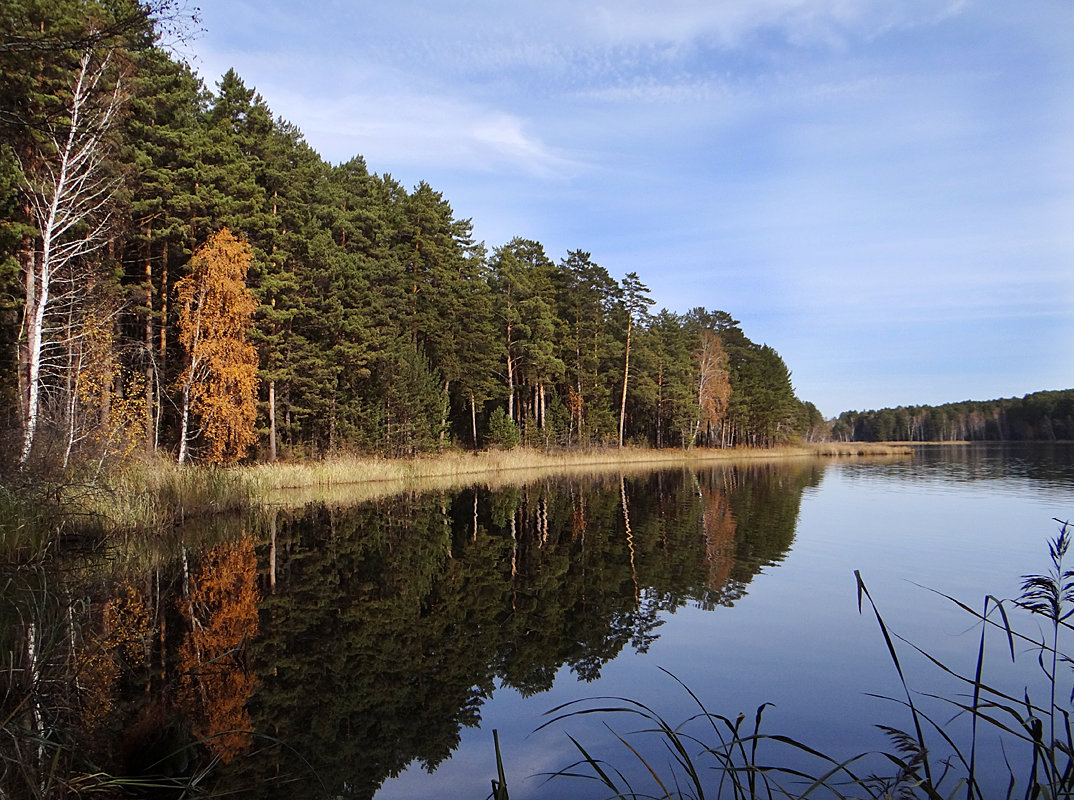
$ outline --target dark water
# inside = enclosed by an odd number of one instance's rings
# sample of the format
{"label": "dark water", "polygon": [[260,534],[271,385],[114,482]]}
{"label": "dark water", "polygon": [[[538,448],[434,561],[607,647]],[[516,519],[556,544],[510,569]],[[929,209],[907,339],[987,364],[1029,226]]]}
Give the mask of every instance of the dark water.
{"label": "dark water", "polygon": [[[1047,569],[1047,541],[1074,511],[1074,462],[1070,446],[1051,447],[922,449],[909,461],[800,462],[541,482],[513,488],[404,496],[344,508],[318,505],[190,532],[167,547],[69,560],[61,573],[23,571],[7,580],[2,599],[7,705],[27,736],[20,751],[29,773],[62,743],[65,769],[198,776],[200,788],[269,797],[485,798],[497,773],[491,732],[498,729],[512,798],[606,796],[608,791],[585,780],[541,777],[578,759],[568,734],[625,772],[643,792],[655,789],[605,723],[624,735],[640,724],[626,717],[579,716],[537,730],[560,703],[612,695],[646,703],[675,726],[698,711],[687,685],[711,712],[749,717],[765,702],[764,726],[841,758],[889,743],[873,723],[909,726],[904,708],[869,695],[899,695],[899,685],[874,618],[858,613],[854,571],[859,569],[890,626],[937,657],[971,670],[978,637],[969,617],[929,588],[978,605],[985,594],[1016,596],[1021,575]],[[908,651],[905,666],[910,681],[925,691],[947,691],[944,679]],[[661,744],[632,741],[658,765],[668,760]],[[1011,679],[1032,687],[1036,676],[1012,672]],[[29,746],[40,731],[49,745]]]}

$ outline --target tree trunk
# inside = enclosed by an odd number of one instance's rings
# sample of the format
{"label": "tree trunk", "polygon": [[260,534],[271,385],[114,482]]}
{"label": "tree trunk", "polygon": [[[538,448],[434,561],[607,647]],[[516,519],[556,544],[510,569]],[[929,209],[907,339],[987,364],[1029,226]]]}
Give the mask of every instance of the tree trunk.
{"label": "tree trunk", "polygon": [[[25,278],[25,303],[23,317],[20,323],[18,355],[18,409],[20,423],[25,419],[28,394],[29,354],[27,325],[30,317],[30,310],[36,302],[34,277],[35,273],[34,261],[36,256],[33,239],[28,235],[23,236],[19,257],[20,267]],[[27,206],[24,210],[28,217],[31,211]]]}
{"label": "tree trunk", "polygon": [[473,448],[475,452],[478,448],[478,436],[476,420],[476,403],[474,394],[471,390],[470,394],[471,404],[472,432],[473,440]]}
{"label": "tree trunk", "polygon": [[276,407],[275,390],[275,381],[270,379],[268,387],[269,440],[269,462],[275,464],[277,457]]}
{"label": "tree trunk", "polygon": [[146,437],[149,442],[153,441],[154,435],[152,428],[156,414],[153,405],[155,395],[153,389],[153,367],[152,363],[154,350],[153,312],[153,302],[154,296],[152,278],[152,222],[147,222],[145,231],[146,239],[143,263],[143,271],[145,282],[145,302],[146,306],[144,330],[145,360],[144,374],[145,382],[144,390]]}
{"label": "tree trunk", "polygon": [[67,315],[65,336],[66,340],[65,390],[66,442],[63,460],[64,470],[68,467],[76,436],[77,398],[77,376],[79,369],[75,363],[81,359],[76,355],[74,334],[73,309],[69,307]]}
{"label": "tree trunk", "polygon": [[507,369],[506,379],[508,391],[508,404],[507,415],[510,420],[514,421],[514,379],[512,358],[508,350],[506,361]]}
{"label": "tree trunk", "polygon": [[165,372],[167,360],[168,302],[168,256],[169,248],[165,241],[161,256],[161,283],[159,291],[159,304],[161,321],[159,343],[159,352],[160,372]]}
{"label": "tree trunk", "polygon": [[450,380],[445,380],[443,392],[443,402],[439,436],[440,447],[442,449],[444,442],[447,424],[447,419],[450,399],[449,394]]}
{"label": "tree trunk", "polygon": [[185,463],[188,451],[188,433],[190,402],[190,387],[192,378],[184,383],[182,391],[181,418],[181,427],[179,441],[178,463],[181,465]]}
{"label": "tree trunk", "polygon": [[28,367],[27,372],[27,391],[23,429],[23,439],[19,465],[25,464],[29,457],[37,427],[39,412],[39,389],[41,358],[43,339],[44,311],[48,299],[49,277],[46,266],[38,269],[38,275],[27,275],[27,304],[26,308],[27,352]]}
{"label": "tree trunk", "polygon": [[624,368],[624,375],[621,399],[618,446],[621,450],[623,446],[625,419],[625,408],[627,393],[629,370],[630,340],[631,338],[631,322],[628,318],[628,323],[625,347]]}

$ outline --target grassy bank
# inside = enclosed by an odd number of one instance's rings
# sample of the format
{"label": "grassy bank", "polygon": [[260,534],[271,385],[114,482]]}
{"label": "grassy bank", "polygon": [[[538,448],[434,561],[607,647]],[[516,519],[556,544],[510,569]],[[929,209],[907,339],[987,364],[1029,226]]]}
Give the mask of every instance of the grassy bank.
{"label": "grassy bank", "polygon": [[409,459],[344,457],[306,463],[281,463],[248,467],[241,470],[262,502],[283,505],[299,505],[313,501],[346,504],[409,491],[449,490],[479,484],[493,488],[543,479],[553,476],[576,476],[609,473],[640,474],[654,469],[810,458],[867,457],[904,457],[913,453],[910,448],[877,444],[829,443],[770,449],[691,450],[605,449],[551,453],[529,449],[467,453],[458,451]]}
{"label": "grassy bank", "polygon": [[[88,485],[74,481],[54,485],[45,504],[32,499],[41,493],[9,492],[0,497],[0,551],[25,550],[40,558],[60,534],[60,529],[91,527],[99,532],[162,531],[201,517],[245,510],[257,504],[299,505],[316,500],[337,503],[355,502],[407,491],[446,490],[478,484],[494,487],[542,479],[554,475],[579,475],[611,472],[637,474],[653,469],[822,457],[896,457],[910,455],[911,448],[879,444],[828,443],[771,449],[689,450],[658,450],[634,448],[552,452],[528,449],[472,453],[455,451],[406,459],[352,456],[305,462],[283,462],[227,469],[176,464],[158,457],[139,461]],[[47,525],[39,516],[49,511]]]}
{"label": "grassy bank", "polygon": [[108,528],[123,531],[159,531],[200,517],[248,510],[257,500],[257,488],[251,477],[242,470],[200,466],[180,466],[169,460],[151,459],[129,465],[108,477],[91,491],[83,491],[71,497],[66,505],[67,510],[76,509],[83,515],[96,517]]}
{"label": "grassy bank", "polygon": [[904,456],[913,453],[909,447],[880,444],[845,443],[826,443],[771,449],[732,449],[658,450],[634,448],[552,452],[524,449],[471,453],[455,451],[409,459],[387,459],[371,457],[345,457],[305,463],[281,463],[243,468],[242,472],[260,492],[307,487],[324,487],[373,482],[406,483],[431,479],[456,478],[471,480],[526,473],[542,473],[611,470],[630,468],[646,469],[748,461],[822,457]]}

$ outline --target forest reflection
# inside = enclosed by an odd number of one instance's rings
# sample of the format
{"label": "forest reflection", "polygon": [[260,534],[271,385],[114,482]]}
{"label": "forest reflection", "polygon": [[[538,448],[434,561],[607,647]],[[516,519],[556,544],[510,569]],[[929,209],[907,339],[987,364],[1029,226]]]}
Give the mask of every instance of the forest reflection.
{"label": "forest reflection", "polygon": [[581,681],[596,680],[607,663],[625,651],[644,653],[658,637],[663,616],[688,603],[710,610],[735,604],[762,566],[780,562],[792,543],[802,490],[821,481],[822,467],[810,463],[656,472],[643,476],[543,481],[516,487],[404,495],[343,508],[320,504],[296,510],[274,509],[201,547],[186,540],[148,568],[117,568],[112,558],[83,559],[59,575],[24,576],[7,581],[2,595],[4,709],[20,731],[0,743],[7,764],[22,759],[22,773],[4,775],[5,789],[19,796],[11,781],[39,782],[56,756],[71,777],[105,770],[114,775],[190,780],[213,792],[250,790],[267,797],[372,796],[383,781],[416,761],[430,770],[452,755],[464,727],[479,725],[482,706],[502,684],[527,695],[546,691],[564,665]]}

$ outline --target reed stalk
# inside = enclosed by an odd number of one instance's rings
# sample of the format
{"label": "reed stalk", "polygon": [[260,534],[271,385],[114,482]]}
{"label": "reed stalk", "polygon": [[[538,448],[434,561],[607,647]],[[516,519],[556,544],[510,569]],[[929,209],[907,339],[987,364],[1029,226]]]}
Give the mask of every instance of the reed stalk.
{"label": "reed stalk", "polygon": [[[551,718],[541,729],[582,715],[627,716],[642,721],[641,728],[622,735],[605,722],[614,739],[626,746],[639,773],[650,778],[656,791],[633,786],[625,770],[594,757],[586,746],[568,735],[581,758],[548,777],[595,780],[615,798],[750,798],[865,797],[880,800],[922,798],[929,800],[1016,798],[1030,800],[1074,797],[1074,731],[1070,722],[1074,696],[1065,704],[1058,700],[1060,687],[1066,683],[1061,668],[1074,664],[1062,641],[1074,612],[1074,572],[1064,564],[1071,540],[1069,522],[1057,520],[1061,530],[1049,543],[1050,569],[1041,575],[1024,575],[1020,596],[1007,602],[988,595],[979,611],[941,592],[935,593],[970,616],[979,629],[973,673],[965,675],[889,629],[862,576],[856,571],[859,611],[869,610],[878,625],[903,693],[898,697],[877,696],[894,702],[910,715],[909,730],[883,724],[875,726],[887,736],[891,750],[860,753],[845,759],[834,758],[793,737],[761,731],[766,704],[757,709],[751,726],[743,713],[733,719],[709,712],[689,688],[679,682],[698,705],[698,713],[674,727],[651,708],[629,698],[595,698],[562,705],[548,712]],[[1005,657],[1016,663],[1025,655],[1031,656],[1047,681],[1048,701],[1037,703],[1026,686],[1009,687],[985,678],[990,636],[1001,635]],[[903,665],[904,656],[921,657],[946,679],[955,679],[967,692],[941,694],[913,689]],[[1007,770],[1006,789],[984,783],[978,754],[985,732],[999,740]],[[658,765],[631,741],[643,736],[656,736],[671,756],[666,765]],[[969,716],[969,737],[956,732],[953,721]],[[803,755],[812,761],[813,768],[787,767]],[[1045,618],[1044,631],[1028,623],[1033,616]]]}

